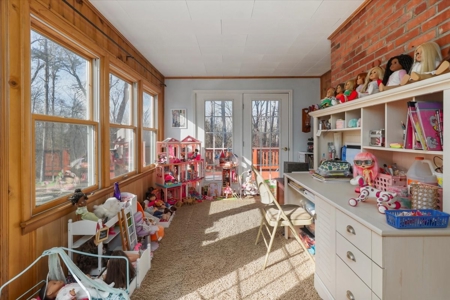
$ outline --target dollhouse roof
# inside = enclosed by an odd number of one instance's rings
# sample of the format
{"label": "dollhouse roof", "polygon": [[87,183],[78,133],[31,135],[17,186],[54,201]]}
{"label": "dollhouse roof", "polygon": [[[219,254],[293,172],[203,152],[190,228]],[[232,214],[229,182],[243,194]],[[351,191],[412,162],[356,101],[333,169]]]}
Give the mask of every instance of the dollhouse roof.
{"label": "dollhouse roof", "polygon": [[201,143],[200,141],[193,137],[188,135],[188,136],[183,139],[182,142],[189,143]]}
{"label": "dollhouse roof", "polygon": [[163,140],[163,142],[168,143],[179,143],[180,141],[174,138],[165,138],[167,139]]}

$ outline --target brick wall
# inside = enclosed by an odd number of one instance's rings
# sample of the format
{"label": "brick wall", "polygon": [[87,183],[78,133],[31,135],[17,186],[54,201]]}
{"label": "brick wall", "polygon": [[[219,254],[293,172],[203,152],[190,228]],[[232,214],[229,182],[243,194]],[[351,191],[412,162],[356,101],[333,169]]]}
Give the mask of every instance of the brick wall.
{"label": "brick wall", "polygon": [[331,43],[331,80],[332,86],[353,78],[360,72],[368,71],[373,65],[380,65],[385,66],[390,57],[404,53],[409,54],[413,57],[414,47],[429,41],[436,41],[440,46],[444,57],[450,49],[450,0],[373,0],[354,17],[350,22],[330,37]]}

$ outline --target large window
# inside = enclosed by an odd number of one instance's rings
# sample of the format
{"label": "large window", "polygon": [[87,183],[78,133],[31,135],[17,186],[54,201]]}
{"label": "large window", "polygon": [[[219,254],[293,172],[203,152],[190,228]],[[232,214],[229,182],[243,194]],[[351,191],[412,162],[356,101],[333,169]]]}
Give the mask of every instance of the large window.
{"label": "large window", "polygon": [[156,104],[156,96],[146,92],[143,92],[143,102],[142,121],[143,131],[142,135],[143,139],[142,143],[143,149],[143,165],[144,167],[148,166],[153,163],[155,163],[155,159],[157,131],[156,125],[157,123],[156,113],[157,109]]}
{"label": "large window", "polygon": [[34,138],[34,170],[35,206],[39,207],[57,199],[61,201],[63,196],[73,193],[75,188],[85,188],[93,185],[98,181],[95,177],[96,156],[94,154],[98,124],[94,119],[91,89],[93,82],[93,59],[85,57],[59,44],[42,34],[31,30],[31,111],[33,120]]}
{"label": "large window", "polygon": [[109,88],[110,128],[110,178],[114,178],[126,174],[135,170],[135,137],[136,129],[133,110],[136,96],[134,89],[134,85],[127,81],[113,74],[109,74]]}

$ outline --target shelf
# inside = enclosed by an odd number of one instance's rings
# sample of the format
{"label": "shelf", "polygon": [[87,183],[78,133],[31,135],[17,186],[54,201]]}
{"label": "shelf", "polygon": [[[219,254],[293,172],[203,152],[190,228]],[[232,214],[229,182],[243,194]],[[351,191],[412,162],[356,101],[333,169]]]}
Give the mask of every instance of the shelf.
{"label": "shelf", "polygon": [[72,248],[76,249],[77,248],[78,248],[94,236],[92,235],[85,235],[80,238],[75,242],[73,244]]}
{"label": "shelf", "polygon": [[115,234],[109,234],[107,239],[102,243],[107,244],[117,236],[120,234],[120,227],[118,226],[114,226],[114,230]]}
{"label": "shelf", "polygon": [[428,155],[443,155],[443,151],[438,151],[418,150],[411,149],[395,148],[380,147],[374,146],[362,146],[362,149],[366,149],[382,151],[398,152],[407,153],[427,154]]}
{"label": "shelf", "polygon": [[361,127],[356,127],[354,128],[347,128],[337,129],[321,130],[322,133],[332,132],[336,132],[351,131],[360,131],[361,129]]}

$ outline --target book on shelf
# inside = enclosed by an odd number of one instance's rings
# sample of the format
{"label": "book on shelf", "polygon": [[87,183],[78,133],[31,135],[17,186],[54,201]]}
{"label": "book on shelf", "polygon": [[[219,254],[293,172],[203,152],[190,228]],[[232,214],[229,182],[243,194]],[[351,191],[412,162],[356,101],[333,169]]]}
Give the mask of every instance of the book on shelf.
{"label": "book on shelf", "polygon": [[443,151],[443,134],[442,130],[443,124],[443,102],[431,102],[419,101],[421,102],[416,102],[415,106],[419,123],[422,131],[424,142],[426,146],[427,150],[434,151]]}

